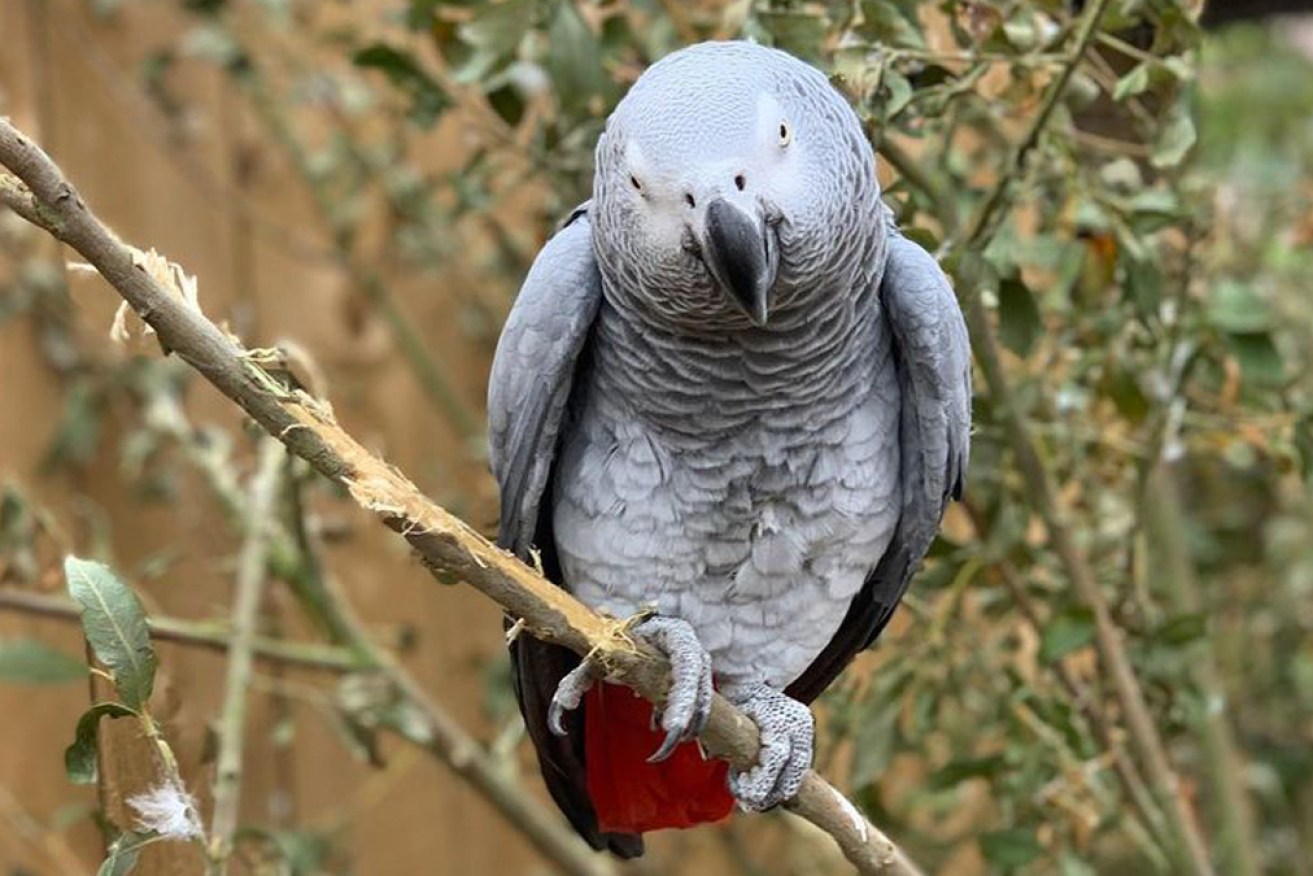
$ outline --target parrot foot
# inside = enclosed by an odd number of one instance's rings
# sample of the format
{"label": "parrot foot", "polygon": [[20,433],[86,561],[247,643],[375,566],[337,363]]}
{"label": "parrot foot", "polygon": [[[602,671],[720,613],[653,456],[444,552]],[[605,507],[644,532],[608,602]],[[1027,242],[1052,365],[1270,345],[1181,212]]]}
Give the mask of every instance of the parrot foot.
{"label": "parrot foot", "polygon": [[667,656],[671,664],[671,683],[660,719],[660,726],[667,732],[663,744],[647,759],[651,764],[666,760],[681,742],[696,738],[707,723],[714,694],[711,657],[701,644],[692,626],[680,618],[653,615],[634,627],[633,634],[643,639]]}
{"label": "parrot foot", "polygon": [[562,722],[565,712],[576,709],[584,696],[597,680],[598,671],[590,660],[585,658],[580,664],[564,676],[559,683],[548,708],[547,723],[552,734],[563,737],[567,735],[567,731]]}
{"label": "parrot foot", "polygon": [[812,762],[815,732],[813,716],[807,706],[762,683],[754,683],[727,691],[725,695],[759,726],[761,745],[756,766],[743,772],[731,769],[728,782],[731,793],[737,798],[741,807],[748,811],[763,811],[785,802],[796,795]]}
{"label": "parrot foot", "polygon": [[[708,721],[713,695],[711,657],[701,645],[691,625],[679,618],[653,616],[640,621],[632,629],[632,634],[646,641],[666,656],[671,664],[672,679],[665,706],[660,716],[660,725],[667,733],[660,747],[648,760],[653,763],[666,760],[679,743],[696,738]],[[565,713],[574,710],[603,673],[602,668],[585,656],[582,662],[561,679],[549,705],[547,716],[548,728],[557,736],[568,735],[563,720]]]}

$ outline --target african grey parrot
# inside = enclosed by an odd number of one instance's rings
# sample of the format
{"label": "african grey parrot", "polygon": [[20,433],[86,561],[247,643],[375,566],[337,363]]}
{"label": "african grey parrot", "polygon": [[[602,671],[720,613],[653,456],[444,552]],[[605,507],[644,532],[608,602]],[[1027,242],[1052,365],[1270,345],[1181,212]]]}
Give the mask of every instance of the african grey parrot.
{"label": "african grey parrot", "polygon": [[[883,630],[934,536],[949,498],[960,498],[970,445],[970,362],[966,330],[952,290],[931,255],[899,234],[880,198],[874,156],[855,114],[820,72],[780,51],[740,42],[698,44],[665,57],[641,76],[611,116],[597,146],[593,199],[577,209],[540,252],[522,287],[497,346],[488,395],[491,466],[501,491],[500,545],[527,559],[535,550],[547,576],[590,606],[620,618],[651,611],[633,630],[671,659],[674,682],[662,714],[621,686],[594,682],[594,668],[566,650],[521,634],[511,645],[516,691],[549,791],[578,831],[594,846],[628,857],[641,854],[643,831],[719,820],[734,806],[762,810],[792,797],[811,761],[815,728],[807,705]],[[742,774],[703,756],[694,738],[707,718],[713,686],[761,726],[760,764]]]}

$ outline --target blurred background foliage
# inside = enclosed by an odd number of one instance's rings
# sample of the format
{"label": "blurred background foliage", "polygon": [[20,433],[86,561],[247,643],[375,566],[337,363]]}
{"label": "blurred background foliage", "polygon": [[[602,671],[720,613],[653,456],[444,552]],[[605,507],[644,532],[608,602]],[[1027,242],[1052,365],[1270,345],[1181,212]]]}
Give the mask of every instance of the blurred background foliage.
{"label": "blurred background foliage", "polygon": [[[554,224],[589,193],[592,146],[610,109],[649,62],[692,40],[740,36],[779,46],[822,67],[851,99],[880,155],[881,180],[905,230],[941,257],[961,291],[980,293],[1008,386],[978,379],[971,481],[891,632],[822,701],[820,768],[932,873],[1201,873],[1176,851],[1173,806],[1197,823],[1219,873],[1308,873],[1313,865],[1313,506],[1307,489],[1313,446],[1308,358],[1313,347],[1313,19],[1298,17],[1204,33],[1188,0],[1115,0],[1031,152],[1016,151],[1073,47],[1084,4],[1046,0],[631,2],[515,0],[354,4],[267,0],[92,0],[48,4],[44,26],[72,34],[154,141],[248,232],[344,286],[335,314],[359,344],[398,356],[441,425],[413,476],[431,493],[487,530],[495,513],[482,455],[481,379],[517,284]],[[114,514],[86,500],[50,510],[31,498],[32,483],[59,477],[72,484],[109,459],[117,477],[154,503],[212,502],[241,529],[252,442],[238,426],[194,426],[196,379],[170,358],[121,354],[77,326],[65,271],[39,236],[0,216],[0,326],[26,325],[41,363],[60,377],[58,422],[27,424],[47,435],[40,467],[0,466],[0,581],[11,590],[58,588],[58,554],[73,549],[114,558]],[[642,872],[843,873],[816,843],[771,819],[740,819],[688,863],[685,836],[660,842]],[[298,340],[297,321],[261,319],[258,261],[238,248],[232,255],[235,292],[209,311],[254,344],[282,341],[288,372],[331,395],[375,392],[367,372]],[[1069,527],[1118,630],[1180,784],[1156,783],[1096,642],[1096,613],[1052,539],[1054,522]],[[478,660],[445,668],[480,677],[480,732],[532,795],[542,796],[523,752],[494,623]],[[290,824],[262,854],[269,872],[353,873],[351,837]],[[197,158],[223,125],[192,76],[199,68],[238,102],[245,133],[218,177]],[[24,637],[0,638],[0,680],[53,683],[83,676]],[[372,732],[398,723],[340,697],[308,719],[334,722],[354,755],[375,760]],[[346,511],[329,491],[300,477],[288,525],[331,541]],[[344,637],[301,573],[308,550],[277,569],[311,619],[307,631],[330,641]],[[1016,411],[1055,495],[1055,515],[1036,497],[1006,411]],[[105,48],[125,28],[166,8],[172,24],[131,57]],[[290,178],[309,215],[290,222],[258,194],[271,173]],[[176,554],[163,545],[124,571],[137,582],[187,575]],[[425,617],[414,617],[385,644],[402,654],[427,632]],[[404,414],[384,425],[358,422],[384,448],[408,425]],[[1005,208],[982,227],[974,223],[996,195]]]}

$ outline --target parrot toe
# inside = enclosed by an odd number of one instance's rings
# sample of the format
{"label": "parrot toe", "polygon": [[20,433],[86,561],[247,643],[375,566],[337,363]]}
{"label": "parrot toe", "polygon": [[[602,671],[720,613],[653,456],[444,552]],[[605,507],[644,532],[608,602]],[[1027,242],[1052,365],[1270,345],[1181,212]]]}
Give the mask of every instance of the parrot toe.
{"label": "parrot toe", "polygon": [[573,710],[578,707],[584,695],[595,684],[596,676],[594,668],[588,660],[585,660],[564,676],[559,683],[548,708],[547,723],[551,732],[558,736],[566,736],[567,732],[562,722],[565,712]]}
{"label": "parrot toe", "polygon": [[763,811],[785,802],[796,795],[812,762],[814,743],[814,719],[807,706],[764,684],[756,683],[726,694],[741,710],[759,726],[761,746],[757,765],[746,771],[730,770],[729,787],[743,809],[750,811]]}
{"label": "parrot toe", "polygon": [[648,642],[667,656],[671,664],[672,681],[660,719],[660,726],[667,732],[664,741],[648,760],[653,763],[665,761],[681,742],[695,738],[705,726],[710,714],[713,691],[711,657],[703,647],[691,625],[678,617],[653,616],[634,627],[634,634]]}

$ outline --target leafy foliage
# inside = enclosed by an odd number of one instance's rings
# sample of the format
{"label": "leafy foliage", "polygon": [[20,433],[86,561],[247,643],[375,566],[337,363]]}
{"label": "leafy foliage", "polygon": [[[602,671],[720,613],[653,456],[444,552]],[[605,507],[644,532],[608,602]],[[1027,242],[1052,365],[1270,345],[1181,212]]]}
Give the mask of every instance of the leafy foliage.
{"label": "leafy foliage", "polygon": [[[1045,873],[1170,872],[1174,864],[1162,824],[1164,788],[1143,788],[1094,641],[1095,617],[1077,598],[1006,427],[1006,411],[1017,409],[1054,481],[1060,512],[1095,571],[1152,710],[1223,873],[1300,872],[1313,847],[1299,817],[1313,805],[1313,662],[1308,595],[1313,589],[1313,408],[1308,377],[1313,334],[1306,279],[1313,274],[1313,153],[1311,61],[1280,32],[1250,27],[1204,37],[1183,0],[1114,3],[1028,160],[1016,165],[1013,152],[1071,49],[1080,3],[885,0],[676,4],[579,0],[411,0],[393,5],[391,21],[350,24],[304,15],[288,28],[289,3],[190,5],[189,30],[143,65],[143,87],[162,116],[176,119],[188,100],[183,69],[209,65],[226,74],[311,197],[324,233],[299,228],[290,249],[342,269],[363,319],[377,319],[405,350],[404,325],[460,324],[466,343],[409,357],[416,374],[437,370],[433,402],[454,424],[479,401],[439,382],[469,358],[481,368],[515,285],[557,218],[589,193],[592,145],[609,111],[645,65],[692,39],[745,36],[780,46],[821,66],[852,101],[878,151],[887,197],[910,234],[940,256],[964,295],[980,292],[1000,345],[1011,397],[979,391],[968,503],[953,513],[892,632],[866,665],[825,698],[823,765],[931,871]],[[212,472],[240,468],[242,442],[161,429],[161,410],[177,420],[188,381],[170,362],[107,364],[71,341],[66,293],[31,245],[0,236],[19,279],[0,287],[0,319],[31,319],[50,367],[66,377],[63,416],[51,435],[51,470],[89,466],[115,437],[108,413],[127,409],[139,424],[115,448],[126,472],[160,501],[177,500],[177,448]],[[112,671],[126,706],[137,709],[149,696],[153,674],[139,603],[102,568],[88,564],[79,590],[96,656]],[[333,691],[327,716],[358,757],[382,761],[376,730],[423,738],[390,689],[355,675]],[[0,575],[28,583],[40,573],[39,517],[9,489],[0,498]],[[335,868],[328,835],[278,830],[261,834],[272,855],[300,872]],[[16,652],[0,647],[0,673],[73,674],[54,657]],[[999,181],[1009,207],[974,247],[961,240]],[[427,298],[401,294],[456,264],[464,279]],[[486,671],[500,722],[507,702],[504,666]],[[428,155],[436,140],[462,143],[445,165]],[[785,863],[748,858],[757,870],[781,873]],[[1233,793],[1254,811],[1231,811]]]}

